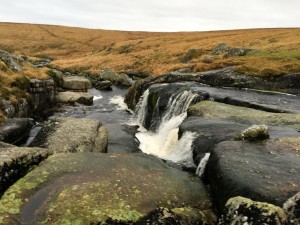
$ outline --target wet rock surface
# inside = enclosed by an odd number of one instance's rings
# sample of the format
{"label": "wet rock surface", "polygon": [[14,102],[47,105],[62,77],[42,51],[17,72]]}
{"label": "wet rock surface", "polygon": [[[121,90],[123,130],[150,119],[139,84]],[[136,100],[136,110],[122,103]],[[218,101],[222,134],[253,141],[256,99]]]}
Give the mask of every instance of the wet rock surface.
{"label": "wet rock surface", "polygon": [[14,118],[12,119],[8,119],[5,123],[0,126],[0,141],[12,144],[15,144],[19,143],[28,136],[29,132],[33,125],[33,120],[29,118]]}
{"label": "wet rock surface", "polygon": [[39,148],[25,148],[8,145],[0,144],[0,196],[2,196],[4,192],[11,185],[24,175],[33,167],[37,165],[42,161],[52,154],[50,150]]}
{"label": "wet rock surface", "polygon": [[[257,77],[253,77],[244,75],[234,72],[232,67],[223,69],[205,72],[194,73],[190,73],[174,72],[160,76],[156,77],[151,77],[138,81],[130,88],[128,93],[126,96],[125,101],[128,105],[129,108],[133,109],[136,105],[139,99],[147,88],[154,84],[165,83],[176,83],[184,81],[192,81],[205,84],[210,85],[214,87],[223,87],[246,88],[275,91],[280,91],[290,93],[299,94],[300,86],[300,78],[299,74],[291,74],[278,77],[271,80],[261,78]],[[233,103],[241,105],[246,106],[247,100],[243,99],[239,99],[243,101],[234,101],[227,95],[226,97],[226,89],[222,88],[220,89],[221,93],[216,98],[228,98],[224,99]],[[241,93],[244,93],[248,96],[245,91],[240,91],[240,97],[244,97]],[[273,94],[269,94],[271,99],[277,96],[270,96]],[[266,95],[268,93],[261,93],[261,96]],[[253,93],[251,98],[255,98],[254,97]],[[286,99],[284,96],[282,100]],[[214,90],[211,87],[210,90]]]}
{"label": "wet rock surface", "polygon": [[78,153],[76,154],[57,154],[52,156],[37,168],[18,181],[5,193],[0,201],[0,222],[8,224],[13,223],[38,224],[42,223],[47,224],[61,223],[68,224],[91,224],[102,223],[106,221],[113,221],[112,224],[136,222],[158,207],[179,208],[183,206],[207,211],[212,205],[206,189],[198,178],[187,173],[169,167],[156,158],[142,154],[110,154],[88,153]]}
{"label": "wet rock surface", "polygon": [[31,143],[30,146],[35,147],[45,147],[55,152],[87,152],[85,151],[105,152],[107,147],[106,145],[107,139],[106,131],[102,129],[102,125],[100,121],[85,119],[67,118],[59,117],[53,119],[43,127],[39,133]]}
{"label": "wet rock surface", "polygon": [[[281,207],[285,201],[297,193],[300,187],[300,179],[298,175],[300,170],[300,163],[299,152],[295,150],[294,146],[279,139],[262,142],[228,141],[219,143],[211,153],[206,170],[206,174],[210,184],[213,195],[219,208],[222,209],[229,198],[237,196],[242,196],[257,201],[267,202]],[[293,143],[299,144],[299,138],[289,138],[294,139]]]}
{"label": "wet rock surface", "polygon": [[138,149],[139,143],[135,136],[138,127],[134,127],[126,125],[114,124],[107,124],[104,126],[108,131],[108,143],[107,152],[111,153],[132,152],[140,152],[140,151],[139,147]]}
{"label": "wet rock surface", "polygon": [[[300,131],[300,114],[282,113],[274,113],[257,110],[249,108],[236,106],[212,101],[203,101],[191,106],[188,110],[188,116],[197,116],[202,117],[208,119],[218,119],[236,122],[250,124],[258,124],[262,123],[267,125],[276,126],[281,126],[293,128]],[[299,101],[300,104],[300,98]]]}
{"label": "wet rock surface", "polygon": [[[254,141],[256,139],[260,140],[265,139],[258,137],[254,138],[252,133],[248,134],[242,133],[249,129],[252,125],[240,123],[221,120],[215,119],[210,119],[195,117],[187,117],[182,123],[179,127],[179,137],[181,137],[184,133],[188,131],[197,133],[197,135],[193,142],[192,148],[193,152],[193,156],[195,164],[198,165],[201,159],[204,157],[205,153],[210,153],[219,142],[226,141],[235,140],[246,139]],[[266,137],[273,139],[281,137],[285,137],[292,142],[300,136],[299,132],[295,130],[287,128],[275,127],[267,127],[269,136]]]}

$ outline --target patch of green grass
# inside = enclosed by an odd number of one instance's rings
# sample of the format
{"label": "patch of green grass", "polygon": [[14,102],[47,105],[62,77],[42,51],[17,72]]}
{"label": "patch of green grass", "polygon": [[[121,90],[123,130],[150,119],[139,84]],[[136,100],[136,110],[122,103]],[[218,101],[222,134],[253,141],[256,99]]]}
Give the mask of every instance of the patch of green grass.
{"label": "patch of green grass", "polygon": [[275,51],[265,51],[249,53],[247,56],[250,57],[260,57],[272,59],[285,59],[294,60],[292,59],[300,60],[300,48],[298,49],[285,50]]}

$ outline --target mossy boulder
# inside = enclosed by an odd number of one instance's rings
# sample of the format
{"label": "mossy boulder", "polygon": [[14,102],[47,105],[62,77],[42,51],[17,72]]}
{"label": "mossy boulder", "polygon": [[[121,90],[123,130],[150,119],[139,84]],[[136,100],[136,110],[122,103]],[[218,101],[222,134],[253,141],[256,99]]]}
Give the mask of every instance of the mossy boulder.
{"label": "mossy boulder", "polygon": [[183,206],[207,211],[211,206],[211,202],[203,184],[197,177],[167,166],[155,157],[139,154],[112,154],[90,153],[79,153],[77,154],[55,154],[38,167],[16,183],[5,193],[0,201],[0,223],[9,224],[104,224],[109,221],[127,224],[137,221],[158,207],[179,208]]}
{"label": "mossy boulder", "polygon": [[211,101],[202,101],[188,108],[188,116],[197,116],[209,119],[219,119],[237,122],[243,123],[254,124],[262,124],[277,126],[283,126],[293,128],[300,130],[300,114],[284,113],[274,113],[257,110],[249,108],[236,106],[217,102]]}
{"label": "mossy boulder", "polygon": [[39,133],[31,143],[30,146],[37,147],[45,147],[50,149],[55,152],[74,152],[72,153],[81,152],[93,152],[91,151],[100,152],[105,152],[107,147],[107,130],[103,128],[101,122],[96,120],[59,117],[58,118],[54,118],[44,125],[42,129]]}
{"label": "mossy boulder", "polygon": [[250,224],[257,225],[264,224],[289,225],[288,221],[287,216],[283,209],[277,206],[268,203],[252,201],[251,199],[245,198],[239,196],[229,199],[225,207],[224,212],[218,224],[220,225],[235,224]]}

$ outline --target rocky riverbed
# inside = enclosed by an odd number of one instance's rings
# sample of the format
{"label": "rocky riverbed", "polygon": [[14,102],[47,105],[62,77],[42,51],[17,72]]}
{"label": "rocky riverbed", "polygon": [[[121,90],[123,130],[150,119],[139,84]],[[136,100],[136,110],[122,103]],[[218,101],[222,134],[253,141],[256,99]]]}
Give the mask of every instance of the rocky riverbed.
{"label": "rocky riverbed", "polygon": [[[300,156],[300,105],[299,88],[291,84],[291,94],[243,89],[243,87],[256,87],[250,78],[247,83],[240,77],[235,77],[229,69],[207,73],[189,74],[172,73],[156,78],[146,78],[135,83],[128,91],[111,85],[112,91],[91,89],[97,83],[95,80],[57,74],[55,98],[61,105],[60,110],[47,120],[40,124],[28,147],[18,147],[33,125],[31,119],[11,119],[1,127],[0,164],[1,197],[0,202],[0,223],[5,224],[264,224],[299,224]],[[118,84],[127,79],[125,75],[108,82]],[[217,87],[220,77],[227,81],[228,87]],[[133,116],[122,100],[126,92],[127,105],[136,112]],[[277,81],[268,83],[268,87],[277,87],[281,82]],[[205,80],[212,86],[204,85]],[[129,79],[123,86],[128,86]],[[152,156],[148,151],[150,146]]]}

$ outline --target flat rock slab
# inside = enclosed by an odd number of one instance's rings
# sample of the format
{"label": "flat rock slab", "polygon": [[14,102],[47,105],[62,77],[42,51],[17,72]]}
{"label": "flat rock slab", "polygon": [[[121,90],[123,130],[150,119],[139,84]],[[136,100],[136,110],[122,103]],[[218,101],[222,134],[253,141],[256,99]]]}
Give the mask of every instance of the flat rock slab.
{"label": "flat rock slab", "polygon": [[103,127],[106,127],[108,131],[108,150],[106,150],[110,153],[133,152],[138,152],[140,151],[138,147],[139,145],[138,141],[135,136],[135,134],[137,131],[137,127],[132,127],[127,125],[113,124],[107,124]]}
{"label": "flat rock slab", "polygon": [[[217,102],[211,101],[202,101],[188,108],[188,116],[197,116],[209,119],[219,119],[232,121],[241,123],[260,124],[265,124],[275,126],[283,126],[287,127],[294,128],[300,131],[300,114],[282,113],[274,113],[257,110],[249,108],[236,106]],[[300,99],[299,102],[300,105]]]}
{"label": "flat rock slab", "polygon": [[[241,132],[251,126],[251,124],[245,124],[234,122],[215,119],[209,119],[198,117],[192,116],[185,119],[179,127],[179,136],[182,136],[184,132],[188,132],[186,131],[197,133],[197,135],[193,142],[192,148],[194,161],[198,165],[200,161],[203,157],[205,153],[210,153],[219,142],[225,141],[241,139]],[[281,137],[300,137],[300,133],[293,129],[289,128],[275,127],[271,126],[268,127],[270,138],[273,139]],[[295,139],[287,139],[291,142]],[[220,116],[222,116],[221,111],[220,112]]]}
{"label": "flat rock slab", "polygon": [[62,117],[58,117],[51,120],[46,124],[35,138],[31,143],[30,146],[35,147],[45,147],[50,149],[55,152],[74,152],[72,153],[81,152],[93,152],[91,151],[100,152],[105,152],[107,147],[107,131],[104,129],[102,129],[102,125],[100,121],[88,119],[82,119]]}
{"label": "flat rock slab", "polygon": [[64,89],[73,90],[86,90],[93,87],[89,79],[83,77],[77,76],[70,76],[68,77],[63,77],[63,81],[62,86]]}
{"label": "flat rock slab", "polygon": [[211,189],[219,209],[222,209],[229,198],[237,196],[242,196],[256,201],[267,202],[282,207],[283,203],[289,198],[295,195],[300,189],[300,165],[299,146],[296,150],[295,145],[300,146],[300,137],[287,139],[291,142],[285,141],[286,138],[259,143],[253,143],[242,141],[228,141],[219,143],[211,153],[206,169],[208,179],[211,185]]}
{"label": "flat rock slab", "polygon": [[48,149],[36,148],[31,148],[15,147],[7,146],[4,148],[0,148],[0,196],[3,194],[5,190],[17,180],[23,176],[27,173],[29,169],[38,164],[47,157],[52,154]]}
{"label": "flat rock slab", "polygon": [[198,178],[182,171],[167,166],[156,158],[142,154],[112,154],[90,153],[80,153],[76,154],[55,154],[38,167],[16,183],[5,193],[0,201],[0,223],[9,224],[102,224],[108,220],[122,222],[134,222],[159,207],[177,208],[184,206],[203,210],[211,208],[211,202],[204,186]]}
{"label": "flat rock slab", "polygon": [[12,118],[14,119],[9,119],[1,126],[0,127],[0,141],[12,144],[15,144],[21,141],[28,136],[29,132],[33,125],[33,120],[29,118]]}
{"label": "flat rock slab", "polygon": [[93,95],[90,94],[86,92],[75,92],[68,91],[64,92],[60,92],[56,94],[56,100],[61,103],[70,104],[79,103],[85,105],[92,105],[93,103]]}

